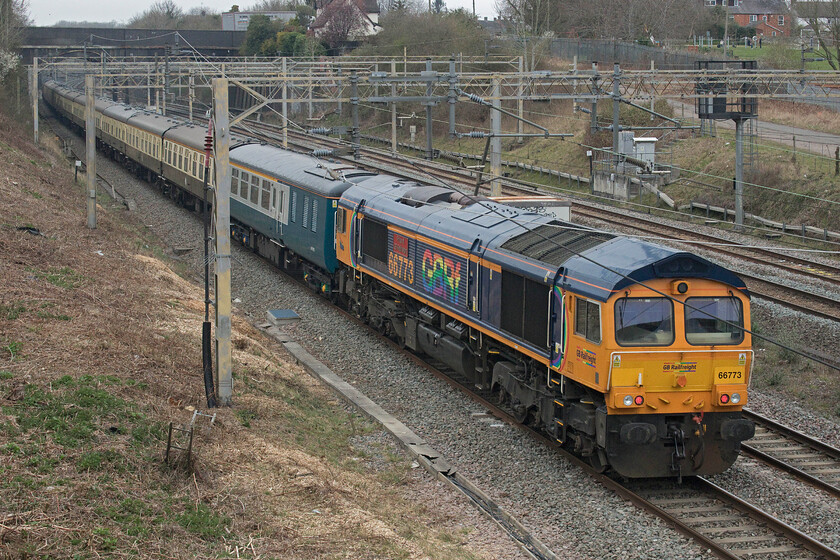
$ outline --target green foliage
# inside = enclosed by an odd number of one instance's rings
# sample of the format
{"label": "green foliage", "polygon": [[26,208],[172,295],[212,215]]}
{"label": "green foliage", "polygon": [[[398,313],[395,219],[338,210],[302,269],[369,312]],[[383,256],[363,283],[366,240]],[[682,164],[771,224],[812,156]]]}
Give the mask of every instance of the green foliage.
{"label": "green foliage", "polygon": [[251,427],[250,421],[257,419],[257,413],[253,412],[246,409],[239,409],[235,411],[235,414],[240,421],[243,427]]}
{"label": "green foliage", "polygon": [[70,267],[65,266],[60,268],[51,268],[45,271],[32,270],[31,272],[35,273],[37,277],[43,279],[57,287],[68,289],[74,289],[81,285],[84,277],[75,271]]}
{"label": "green foliage", "polygon": [[296,10],[299,16],[285,23],[279,20],[272,21],[266,16],[258,15],[251,18],[244,42],[240,50],[243,55],[313,57],[325,55],[327,51],[320,42],[313,38],[306,36],[306,26],[314,15],[314,11],[307,6],[299,6]]}
{"label": "green foliage", "polygon": [[101,471],[109,466],[113,466],[119,473],[125,470],[125,465],[122,455],[115,451],[111,450],[101,451],[103,452],[96,451],[83,454],[77,461],[77,467],[80,472],[89,471]]}
{"label": "green foliage", "polygon": [[19,316],[27,311],[26,307],[21,304],[16,304],[12,303],[11,305],[0,304],[0,318],[4,317],[8,320],[16,320]]}
{"label": "green foliage", "polygon": [[[132,436],[135,442],[146,442],[160,435],[161,427],[150,423],[144,415],[135,411],[131,404],[94,385],[110,382],[108,376],[84,376],[76,382],[68,375],[53,383],[53,391],[48,392],[32,383],[25,387],[23,400],[8,409],[15,414],[20,429],[24,432],[36,431],[49,433],[56,444],[71,449],[93,440],[96,434],[104,429],[98,424],[104,420],[120,434],[121,429],[113,425],[123,422],[132,424]],[[113,462],[113,458],[106,455],[99,459]]]}
{"label": "green foliage", "polygon": [[224,527],[230,523],[230,519],[216,514],[205,504],[199,503],[192,509],[185,512],[177,517],[177,522],[187,530],[201,537],[209,540],[221,538],[225,536]]}
{"label": "green foliage", "polygon": [[272,41],[279,30],[278,26],[283,24],[279,22],[272,22],[266,15],[255,15],[250,18],[249,24],[244,41],[240,49],[241,54],[246,56],[250,55],[263,54],[263,44]]}
{"label": "green foliage", "polygon": [[0,343],[0,351],[9,355],[10,360],[14,361],[20,353],[23,347],[23,343],[18,341],[11,341],[7,340]]}

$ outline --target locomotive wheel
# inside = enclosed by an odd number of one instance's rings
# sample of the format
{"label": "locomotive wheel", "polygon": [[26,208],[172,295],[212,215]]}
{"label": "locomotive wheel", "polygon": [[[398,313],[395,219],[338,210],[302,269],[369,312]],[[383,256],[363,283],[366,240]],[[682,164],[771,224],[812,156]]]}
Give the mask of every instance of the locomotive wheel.
{"label": "locomotive wheel", "polygon": [[513,416],[516,421],[521,424],[525,424],[529,417],[530,411],[528,407],[524,405],[518,403],[512,405]]}
{"label": "locomotive wheel", "polygon": [[605,472],[607,468],[606,458],[602,449],[598,449],[592,454],[588,458],[590,464],[596,472],[601,473]]}

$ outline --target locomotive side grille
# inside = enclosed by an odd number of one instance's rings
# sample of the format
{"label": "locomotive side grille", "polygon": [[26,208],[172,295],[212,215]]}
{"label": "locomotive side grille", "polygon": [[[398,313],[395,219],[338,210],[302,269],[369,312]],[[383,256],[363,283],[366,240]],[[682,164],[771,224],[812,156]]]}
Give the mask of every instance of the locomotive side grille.
{"label": "locomotive side grille", "polygon": [[611,240],[615,237],[608,234],[583,230],[561,228],[559,222],[554,222],[550,224],[542,225],[530,231],[517,236],[509,240],[502,245],[503,249],[543,262],[559,266],[563,264],[567,259],[576,254]]}

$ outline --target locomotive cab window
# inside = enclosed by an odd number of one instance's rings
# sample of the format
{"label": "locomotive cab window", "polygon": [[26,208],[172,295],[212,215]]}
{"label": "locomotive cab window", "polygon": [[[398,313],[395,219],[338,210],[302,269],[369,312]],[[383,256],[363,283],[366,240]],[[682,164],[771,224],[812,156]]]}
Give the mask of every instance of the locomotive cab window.
{"label": "locomotive cab window", "polygon": [[729,345],[740,344],[744,338],[742,305],[740,299],[733,297],[695,297],[686,299],[685,315],[686,333],[686,339],[689,344],[696,345]]}
{"label": "locomotive cab window", "polygon": [[601,343],[600,307],[599,303],[580,298],[576,298],[575,311],[575,334],[584,337],[589,341],[597,344]]}
{"label": "locomotive cab window", "polygon": [[675,338],[673,304],[668,298],[633,298],[625,297],[617,300],[615,304],[615,330],[616,342],[622,346],[667,346],[672,344]]}

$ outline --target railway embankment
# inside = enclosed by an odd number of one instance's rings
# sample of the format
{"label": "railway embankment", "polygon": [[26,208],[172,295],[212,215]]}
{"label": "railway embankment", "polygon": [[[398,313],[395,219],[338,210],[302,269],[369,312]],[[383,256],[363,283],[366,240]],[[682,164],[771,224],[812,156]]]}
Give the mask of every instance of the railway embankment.
{"label": "railway embankment", "polygon": [[235,406],[195,418],[191,455],[175,449],[165,462],[169,424],[188,429],[197,409],[205,413],[200,352],[203,291],[193,278],[199,272],[176,257],[163,238],[134,214],[103,195],[99,200],[97,230],[86,229],[84,193],[48,131],[42,129],[43,148],[34,148],[25,131],[0,113],[0,433],[0,557],[92,557],[107,556],[174,557],[309,558],[345,554],[358,557],[443,558],[517,557],[518,551],[503,532],[415,465],[381,428],[341,402],[292,361],[285,351],[239,315],[234,320]]}

